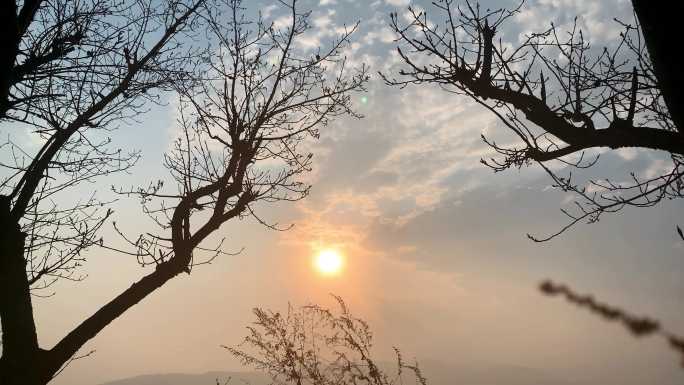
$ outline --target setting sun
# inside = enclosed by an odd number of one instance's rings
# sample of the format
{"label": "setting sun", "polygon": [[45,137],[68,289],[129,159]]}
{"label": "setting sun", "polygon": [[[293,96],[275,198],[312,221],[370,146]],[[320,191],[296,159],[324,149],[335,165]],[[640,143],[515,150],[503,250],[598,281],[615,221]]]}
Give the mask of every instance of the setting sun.
{"label": "setting sun", "polygon": [[327,249],[329,250],[323,250],[319,252],[315,259],[315,265],[319,272],[327,275],[331,275],[336,274],[341,270],[342,266],[342,257],[339,252],[333,250]]}

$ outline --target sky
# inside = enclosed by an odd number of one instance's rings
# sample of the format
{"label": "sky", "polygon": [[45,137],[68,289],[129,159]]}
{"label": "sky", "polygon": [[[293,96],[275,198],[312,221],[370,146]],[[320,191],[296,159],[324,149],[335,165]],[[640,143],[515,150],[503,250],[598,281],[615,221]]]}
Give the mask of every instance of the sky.
{"label": "sky", "polygon": [[[480,141],[480,133],[503,140],[508,138],[496,118],[466,98],[431,87],[389,88],[374,74],[364,95],[354,102],[363,119],[342,118],[321,129],[321,139],[312,145],[315,169],[306,177],[314,187],[306,200],[269,206],[260,213],[272,221],[295,226],[287,232],[274,232],[249,219],[226,224],[219,231],[228,251],[244,249],[239,255],[218,257],[213,263],[176,278],[116,320],[81,351],[96,350],[91,356],[75,361],[53,382],[57,385],[94,384],[140,374],[242,369],[220,345],[236,345],[246,333],[245,327],[253,320],[251,309],[257,306],[276,310],[311,303],[334,306],[330,293],[343,297],[354,314],[368,321],[374,333],[377,358],[391,360],[393,346],[420,362],[437,362],[445,366],[482,368],[517,367],[543,370],[552,377],[582,383],[627,384],[676,384],[684,380],[677,356],[658,338],[633,339],[620,325],[607,323],[559,299],[541,296],[536,286],[547,277],[631,311],[656,317],[669,329],[684,334],[684,310],[680,296],[684,289],[684,244],[673,231],[684,213],[680,202],[666,202],[650,209],[628,209],[590,225],[581,224],[548,243],[536,244],[525,236],[553,232],[565,224],[559,208],[572,202],[569,196],[549,188],[550,180],[536,167],[496,174],[478,162],[491,151]],[[102,250],[91,250],[83,270],[88,276],[82,283],[63,282],[55,287],[55,296],[33,299],[41,342],[47,347],[146,272],[131,257]],[[387,26],[389,12],[405,13],[409,0],[305,0],[301,9],[311,9],[312,30],[304,43],[312,47],[330,40],[340,26],[361,21],[348,55],[352,63],[366,62],[373,71],[391,71],[397,63],[394,38]],[[594,45],[609,44],[620,32],[612,18],[631,19],[630,1],[529,0],[504,35],[512,39],[526,31],[541,31],[552,21],[559,25],[569,24],[576,15]],[[163,176],[162,155],[172,139],[175,125],[173,103],[152,109],[141,124],[122,126],[115,139],[122,146],[141,148],[144,156],[131,174],[117,177],[118,185],[144,185]],[[662,154],[633,150],[603,153],[599,171],[626,177],[631,169],[645,174],[662,159]],[[135,235],[149,227],[134,198],[115,204],[117,225]],[[336,249],[345,257],[341,273],[324,276],[314,269],[313,256],[326,247]],[[282,16],[271,1],[247,1],[248,13],[258,9],[274,20]],[[106,192],[113,180],[103,180],[83,188]],[[485,7],[512,6],[513,1],[482,1]],[[414,1],[413,5],[430,10],[430,1]],[[115,237],[110,225],[104,235]]]}

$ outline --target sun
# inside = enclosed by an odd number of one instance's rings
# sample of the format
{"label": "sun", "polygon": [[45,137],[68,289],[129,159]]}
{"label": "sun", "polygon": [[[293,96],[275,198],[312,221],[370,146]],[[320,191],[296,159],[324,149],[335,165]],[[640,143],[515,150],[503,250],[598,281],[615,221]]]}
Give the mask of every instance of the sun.
{"label": "sun", "polygon": [[333,275],[339,273],[342,267],[343,262],[343,258],[341,254],[335,250],[330,249],[326,249],[319,252],[315,259],[315,266],[318,271],[323,274],[328,275]]}

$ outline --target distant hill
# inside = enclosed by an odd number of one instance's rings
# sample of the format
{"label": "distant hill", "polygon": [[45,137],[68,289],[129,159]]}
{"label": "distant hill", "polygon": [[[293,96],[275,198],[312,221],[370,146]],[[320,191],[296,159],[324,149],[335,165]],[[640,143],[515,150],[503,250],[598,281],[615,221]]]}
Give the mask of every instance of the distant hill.
{"label": "distant hill", "polygon": [[[566,375],[550,370],[496,364],[474,363],[465,363],[455,359],[453,364],[442,361],[430,360],[420,361],[420,367],[429,385],[597,385],[642,385],[647,384],[670,385],[682,385],[677,381],[679,377],[667,372],[662,373],[656,378],[651,379],[633,375],[627,376],[609,368],[601,368],[592,371],[588,370],[582,373],[570,372]],[[200,374],[164,374],[146,375],[123,379],[104,383],[99,385],[216,385],[217,378],[222,385],[230,378],[229,385],[270,385],[270,380],[265,374],[254,372],[222,371],[217,371]],[[382,361],[379,365],[389,374],[395,370],[394,363]],[[412,379],[406,377],[402,385],[414,385]],[[675,366],[672,370],[681,370]]]}
{"label": "distant hill", "polygon": [[[565,385],[584,385],[563,381],[539,370],[519,367],[500,367],[488,369],[459,368],[451,367],[442,363],[432,362],[427,362],[420,365],[428,381],[428,385],[537,385],[542,384]],[[105,383],[100,385],[216,385],[217,378],[222,385],[230,378],[229,385],[270,385],[269,378],[264,374],[253,372],[209,372],[201,374],[168,374],[146,375],[129,378]],[[405,384],[413,384],[410,380]]]}
{"label": "distant hill", "polygon": [[143,375],[104,383],[100,385],[216,385],[217,380],[222,385],[230,378],[229,385],[266,385],[270,384],[269,378],[263,374],[255,372],[208,372],[201,374],[183,374],[179,373],[173,374],[161,374]]}
{"label": "distant hill", "polygon": [[500,365],[488,367],[482,367],[478,365],[449,365],[442,362],[428,360],[420,363],[420,367],[424,375],[427,379],[429,385],[538,385],[542,384],[561,385],[586,385],[572,382],[563,379],[558,376],[543,370],[518,366],[508,366]]}

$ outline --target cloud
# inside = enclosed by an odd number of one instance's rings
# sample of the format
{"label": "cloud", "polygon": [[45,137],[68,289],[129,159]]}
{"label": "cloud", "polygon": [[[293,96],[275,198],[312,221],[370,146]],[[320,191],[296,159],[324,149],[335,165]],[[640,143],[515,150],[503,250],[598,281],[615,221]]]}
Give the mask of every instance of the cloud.
{"label": "cloud", "polygon": [[623,28],[613,20],[615,18],[628,22],[632,19],[632,11],[631,4],[626,1],[586,1],[564,0],[539,0],[525,3],[514,19],[518,26],[510,26],[517,29],[521,40],[531,33],[544,31],[550,27],[552,23],[562,31],[570,30],[577,17],[578,27],[583,30],[586,38],[593,43],[599,45],[608,44],[617,37]]}
{"label": "cloud", "polygon": [[411,2],[411,0],[384,0],[386,4],[393,5],[391,6],[403,7],[408,6]]}

